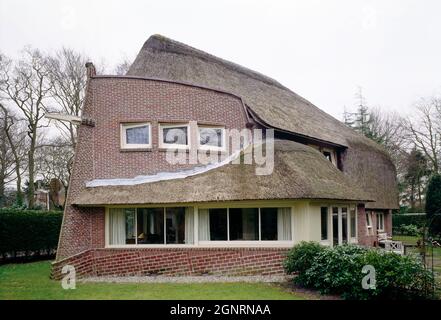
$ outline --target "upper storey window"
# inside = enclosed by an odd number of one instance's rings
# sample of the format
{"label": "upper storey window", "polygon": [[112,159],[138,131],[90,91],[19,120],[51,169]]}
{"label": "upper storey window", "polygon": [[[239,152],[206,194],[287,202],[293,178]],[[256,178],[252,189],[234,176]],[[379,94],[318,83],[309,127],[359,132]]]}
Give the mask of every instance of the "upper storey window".
{"label": "upper storey window", "polygon": [[126,123],[121,125],[121,148],[125,149],[151,148],[151,127],[150,123]]}
{"label": "upper storey window", "polygon": [[159,136],[160,142],[160,147],[167,148],[185,148],[185,149],[189,148],[189,128],[188,124],[160,124]]}
{"label": "upper storey window", "polygon": [[199,126],[198,130],[199,134],[199,145],[200,149],[205,150],[225,150],[225,130],[223,127],[203,126]]}
{"label": "upper storey window", "polygon": [[326,159],[330,161],[330,162],[336,166],[337,166],[337,159],[335,151],[331,149],[324,148],[323,147],[322,152]]}

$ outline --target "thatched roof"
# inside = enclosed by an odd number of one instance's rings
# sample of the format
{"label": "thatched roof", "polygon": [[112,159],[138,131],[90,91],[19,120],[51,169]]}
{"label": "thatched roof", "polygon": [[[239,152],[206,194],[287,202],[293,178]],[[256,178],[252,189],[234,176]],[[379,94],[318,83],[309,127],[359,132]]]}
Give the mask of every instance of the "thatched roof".
{"label": "thatched roof", "polygon": [[[348,147],[347,161],[360,160],[360,154],[365,154],[364,150],[369,150],[370,157],[362,159],[364,163],[363,171],[348,170],[359,165],[355,163],[345,163],[344,172],[365,189],[369,191],[376,202],[367,206],[378,208],[396,208],[398,204],[396,177],[394,176],[395,168],[383,149],[372,141],[360,135],[314,105],[271,78],[186,45],[159,35],[154,35],[147,40],[126,75],[141,77],[164,79],[198,85],[232,93],[242,98],[247,105],[259,119],[263,123],[271,127],[290,132],[294,134]],[[388,181],[384,180],[384,171],[393,173],[386,175]]]}
{"label": "thatched roof", "polygon": [[276,140],[274,147],[275,151],[274,170],[271,175],[255,175],[255,164],[227,164],[219,168],[200,174],[180,179],[132,185],[91,187],[85,188],[78,196],[73,199],[72,203],[81,206],[90,206],[109,205],[186,203],[214,201],[305,199],[321,199],[350,200],[363,202],[373,200],[362,190],[354,186],[348,178],[313,148],[292,141],[282,140]]}

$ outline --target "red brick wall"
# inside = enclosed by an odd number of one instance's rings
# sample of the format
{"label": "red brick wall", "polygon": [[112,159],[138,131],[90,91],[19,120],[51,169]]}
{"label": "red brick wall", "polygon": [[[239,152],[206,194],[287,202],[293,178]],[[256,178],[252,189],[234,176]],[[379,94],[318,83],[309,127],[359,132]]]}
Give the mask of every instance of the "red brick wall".
{"label": "red brick wall", "polygon": [[[76,208],[71,205],[71,200],[81,191],[86,181],[102,178],[127,178],[164,171],[174,171],[191,165],[170,165],[165,160],[165,152],[158,150],[158,123],[172,121],[197,121],[201,123],[219,124],[229,128],[243,129],[246,125],[246,119],[241,100],[231,95],[197,87],[152,80],[98,77],[91,79],[87,90],[83,115],[96,121],[96,127],[80,126],[78,132],[78,141],[60,238],[57,254],[57,261],[89,249],[104,247],[104,208]],[[150,121],[152,125],[152,151],[120,151],[120,122]]]}
{"label": "red brick wall", "polygon": [[138,248],[136,249],[93,249],[54,263],[52,270],[52,277],[59,280],[62,276],[61,271],[63,266],[67,264],[75,266],[77,277],[90,276],[100,276],[155,275],[171,275],[175,276],[182,275],[254,275],[258,274],[269,275],[279,275],[284,274],[282,263],[288,249],[276,248],[184,248],[180,249],[168,248],[155,249],[151,248]]}
{"label": "red brick wall", "polygon": [[358,242],[360,245],[371,246],[378,246],[377,217],[376,213],[380,212],[384,213],[385,232],[390,236],[392,235],[392,215],[391,210],[367,210],[373,213],[372,216],[372,223],[373,229],[372,235],[368,235],[367,231],[366,222],[366,210],[364,205],[358,205]]}

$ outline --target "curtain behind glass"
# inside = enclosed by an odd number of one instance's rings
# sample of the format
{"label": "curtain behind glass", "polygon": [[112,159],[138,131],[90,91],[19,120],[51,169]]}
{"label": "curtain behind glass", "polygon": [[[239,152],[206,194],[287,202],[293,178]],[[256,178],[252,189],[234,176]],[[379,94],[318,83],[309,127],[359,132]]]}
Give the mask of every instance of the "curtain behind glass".
{"label": "curtain behind glass", "polygon": [[186,207],[185,210],[185,243],[188,244],[193,244],[194,242],[194,212],[193,207]]}
{"label": "curtain behind glass", "polygon": [[198,214],[198,224],[199,240],[202,241],[209,241],[210,239],[210,227],[209,210],[207,209],[199,209]]}
{"label": "curtain behind glass", "polygon": [[109,245],[124,245],[126,242],[126,230],[125,225],[126,221],[124,211],[124,209],[120,208],[110,208],[109,211]]}
{"label": "curtain behind glass", "polygon": [[281,241],[292,240],[291,229],[291,208],[278,208],[277,226],[278,232],[278,240]]}

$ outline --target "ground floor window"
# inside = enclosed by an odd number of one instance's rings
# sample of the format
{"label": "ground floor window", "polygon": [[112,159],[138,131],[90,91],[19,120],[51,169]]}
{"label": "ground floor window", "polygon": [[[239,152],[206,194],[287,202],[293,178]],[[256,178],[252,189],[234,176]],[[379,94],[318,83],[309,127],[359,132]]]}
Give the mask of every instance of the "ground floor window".
{"label": "ground floor window", "polygon": [[357,239],[357,215],[355,206],[320,206],[321,232],[321,241],[334,245],[340,245],[349,243],[351,239]]}
{"label": "ground floor window", "polygon": [[217,209],[199,209],[199,219],[198,223],[199,227],[199,241],[289,241],[292,239],[291,232],[291,208],[227,208]]}
{"label": "ground floor window", "polygon": [[178,207],[174,208],[110,208],[108,213],[109,235],[108,237],[110,245],[139,244],[192,244],[194,241],[194,216],[193,209],[189,207]]}
{"label": "ground floor window", "polygon": [[377,212],[377,230],[380,231],[384,231],[385,227],[384,229],[384,213],[382,212]]}
{"label": "ground floor window", "polygon": [[366,221],[367,235],[369,236],[373,235],[373,231],[372,218],[372,212],[370,211],[366,211]]}

